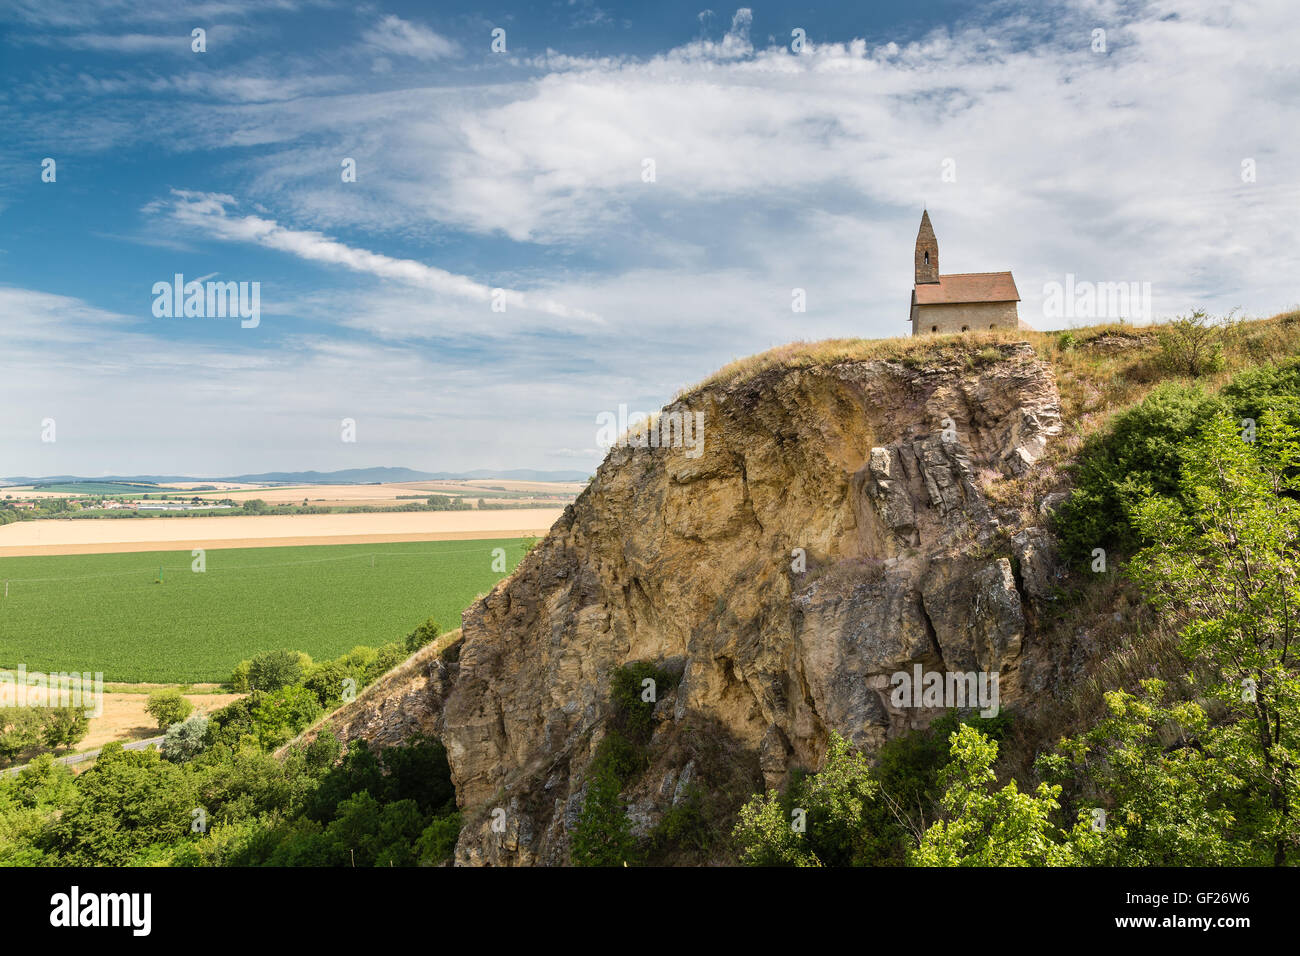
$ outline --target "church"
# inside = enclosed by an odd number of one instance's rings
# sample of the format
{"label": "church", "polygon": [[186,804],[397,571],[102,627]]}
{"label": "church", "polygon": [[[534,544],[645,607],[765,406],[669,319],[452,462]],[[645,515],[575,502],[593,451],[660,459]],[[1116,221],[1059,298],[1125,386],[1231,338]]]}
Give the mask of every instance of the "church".
{"label": "church", "polygon": [[940,275],[937,240],[927,211],[923,210],[914,256],[915,279],[910,312],[913,335],[932,333],[946,334],[996,328],[1027,329],[1032,328],[1018,317],[1019,294],[1010,271]]}

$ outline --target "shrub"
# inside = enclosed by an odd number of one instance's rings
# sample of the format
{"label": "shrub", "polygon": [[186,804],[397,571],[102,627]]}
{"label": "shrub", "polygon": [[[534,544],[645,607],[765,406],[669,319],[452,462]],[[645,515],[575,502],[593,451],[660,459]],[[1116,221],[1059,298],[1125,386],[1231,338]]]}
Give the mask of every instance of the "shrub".
{"label": "shrub", "polygon": [[88,731],[89,721],[84,709],[76,707],[51,708],[47,713],[42,733],[42,742],[47,746],[56,749],[61,746],[70,748],[81,741]]}
{"label": "shrub", "polygon": [[636,743],[644,743],[649,740],[653,729],[652,717],[656,702],[663,693],[676,685],[677,677],[649,662],[632,662],[617,669],[611,677],[610,699],[614,709],[614,725]]}
{"label": "shrub", "polygon": [[1107,429],[1090,437],[1081,449],[1074,470],[1074,490],[1055,512],[1054,523],[1066,560],[1077,564],[1090,556],[1094,547],[1131,549],[1140,543],[1129,520],[1129,508],[1147,489],[1166,494],[1176,493],[1181,462],[1179,446],[1190,436],[1198,432],[1223,404],[1196,386],[1167,383],[1154,389],[1143,402],[1116,415]]}
{"label": "shrub", "polygon": [[372,683],[394,667],[403,662],[408,655],[403,646],[395,642],[390,642],[379,647],[373,658],[366,667],[364,674],[366,684]]}
{"label": "shrub", "polygon": [[452,858],[460,832],[462,819],[460,813],[453,813],[444,817],[437,818],[426,827],[415,844],[415,850],[418,863],[423,866],[438,866]]}
{"label": "shrub", "polygon": [[206,749],[208,737],[209,718],[201,714],[193,714],[184,720],[173,724],[168,728],[161,749],[164,759],[178,763],[182,763],[193,758]]}
{"label": "shrub", "polygon": [[416,628],[405,638],[405,649],[409,655],[437,639],[440,633],[440,628],[434,617],[430,617]]}
{"label": "shrub", "polygon": [[174,723],[182,721],[193,711],[194,707],[176,688],[156,691],[149,695],[146,711],[156,720],[159,729],[165,730]]}
{"label": "shrub", "polygon": [[247,693],[250,689],[250,682],[251,661],[247,660],[243,660],[237,664],[232,673],[229,683],[233,691],[237,693]]}
{"label": "shrub", "polygon": [[1197,309],[1187,316],[1178,317],[1159,331],[1160,363],[1169,372],[1195,377],[1221,370],[1223,366],[1223,350],[1225,327],[1202,309]]}
{"label": "shrub", "polygon": [[258,693],[250,711],[257,737],[264,748],[271,749],[289,740],[296,734],[310,725],[321,714],[321,706],[312,692],[302,686],[289,686],[270,693]]}
{"label": "shrub", "polygon": [[344,693],[348,686],[345,681],[353,680],[352,691],[363,682],[362,676],[340,660],[326,662],[315,667],[301,685],[313,693],[322,707],[335,706],[343,701]]}
{"label": "shrub", "polygon": [[249,671],[249,688],[264,691],[275,691],[287,686],[298,683],[302,677],[302,663],[298,652],[285,649],[260,653],[251,661]]}
{"label": "shrub", "polygon": [[8,707],[0,709],[0,761],[11,762],[25,752],[38,746],[42,725],[41,717],[35,708],[21,707]]}
{"label": "shrub", "polygon": [[639,861],[639,851],[631,829],[620,794],[622,785],[612,766],[607,763],[598,767],[596,772],[589,780],[583,806],[571,840],[571,861],[578,866],[611,866],[630,865]]}

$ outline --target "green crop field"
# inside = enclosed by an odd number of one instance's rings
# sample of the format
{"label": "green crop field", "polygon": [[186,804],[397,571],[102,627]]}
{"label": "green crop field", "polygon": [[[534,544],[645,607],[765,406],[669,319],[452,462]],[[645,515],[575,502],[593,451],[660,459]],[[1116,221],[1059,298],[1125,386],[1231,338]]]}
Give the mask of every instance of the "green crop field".
{"label": "green crop field", "polygon": [[160,488],[156,485],[119,482],[69,482],[63,483],[38,484],[34,486],[35,490],[46,492],[54,492],[72,494],[135,494],[141,492],[154,492],[175,490]]}
{"label": "green crop field", "polygon": [[190,551],[0,558],[0,616],[0,667],[48,672],[101,671],[105,680],[129,682],[193,682],[226,680],[235,664],[265,650],[292,648],[326,660],[357,646],[398,641],[432,614],[446,631],[459,626],[459,612],[506,575],[492,570],[494,548],[504,548],[506,569],[511,571],[527,550],[521,539],[500,539],[206,550],[206,571],[196,573]]}

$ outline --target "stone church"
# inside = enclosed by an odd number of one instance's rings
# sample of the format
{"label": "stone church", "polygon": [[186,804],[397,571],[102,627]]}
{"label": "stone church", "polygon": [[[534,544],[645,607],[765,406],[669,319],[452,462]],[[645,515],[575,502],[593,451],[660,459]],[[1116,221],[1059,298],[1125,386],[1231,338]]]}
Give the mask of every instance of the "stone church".
{"label": "stone church", "polygon": [[1031,327],[1018,317],[1019,294],[1010,271],[940,275],[937,242],[927,211],[923,211],[915,248],[915,282],[911,300],[910,316],[913,335],[929,333],[955,333],[993,328],[1027,329]]}

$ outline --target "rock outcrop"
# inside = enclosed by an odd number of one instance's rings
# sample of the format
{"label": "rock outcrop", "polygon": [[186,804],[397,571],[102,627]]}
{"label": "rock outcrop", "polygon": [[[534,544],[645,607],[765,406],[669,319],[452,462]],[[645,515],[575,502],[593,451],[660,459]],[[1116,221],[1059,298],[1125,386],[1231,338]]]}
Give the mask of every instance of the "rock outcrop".
{"label": "rock outcrop", "polygon": [[703,453],[689,458],[683,448],[614,448],[587,489],[511,576],[463,614],[463,638],[452,653],[409,661],[406,683],[356,701],[336,725],[343,735],[385,739],[421,728],[442,737],[466,820],[457,851],[457,863],[560,864],[567,860],[569,834],[582,803],[588,764],[606,726],[610,675],[627,661],[656,661],[682,676],[655,708],[654,764],[627,799],[637,830],[649,828],[694,779],[707,785],[708,761],[697,741],[713,740],[760,785],[779,785],[793,767],[817,768],[834,729],[865,749],[933,719],[944,708],[895,703],[890,676],[902,671],[997,674],[1002,708],[1042,691],[1054,672],[1035,643],[1034,618],[1051,595],[1055,563],[1050,535],[1036,528],[1003,527],[982,488],[1032,469],[1061,423],[1053,375],[1025,345],[1008,345],[996,361],[924,367],[881,360],[768,370],[733,384],[704,386],[664,410],[704,412]]}

